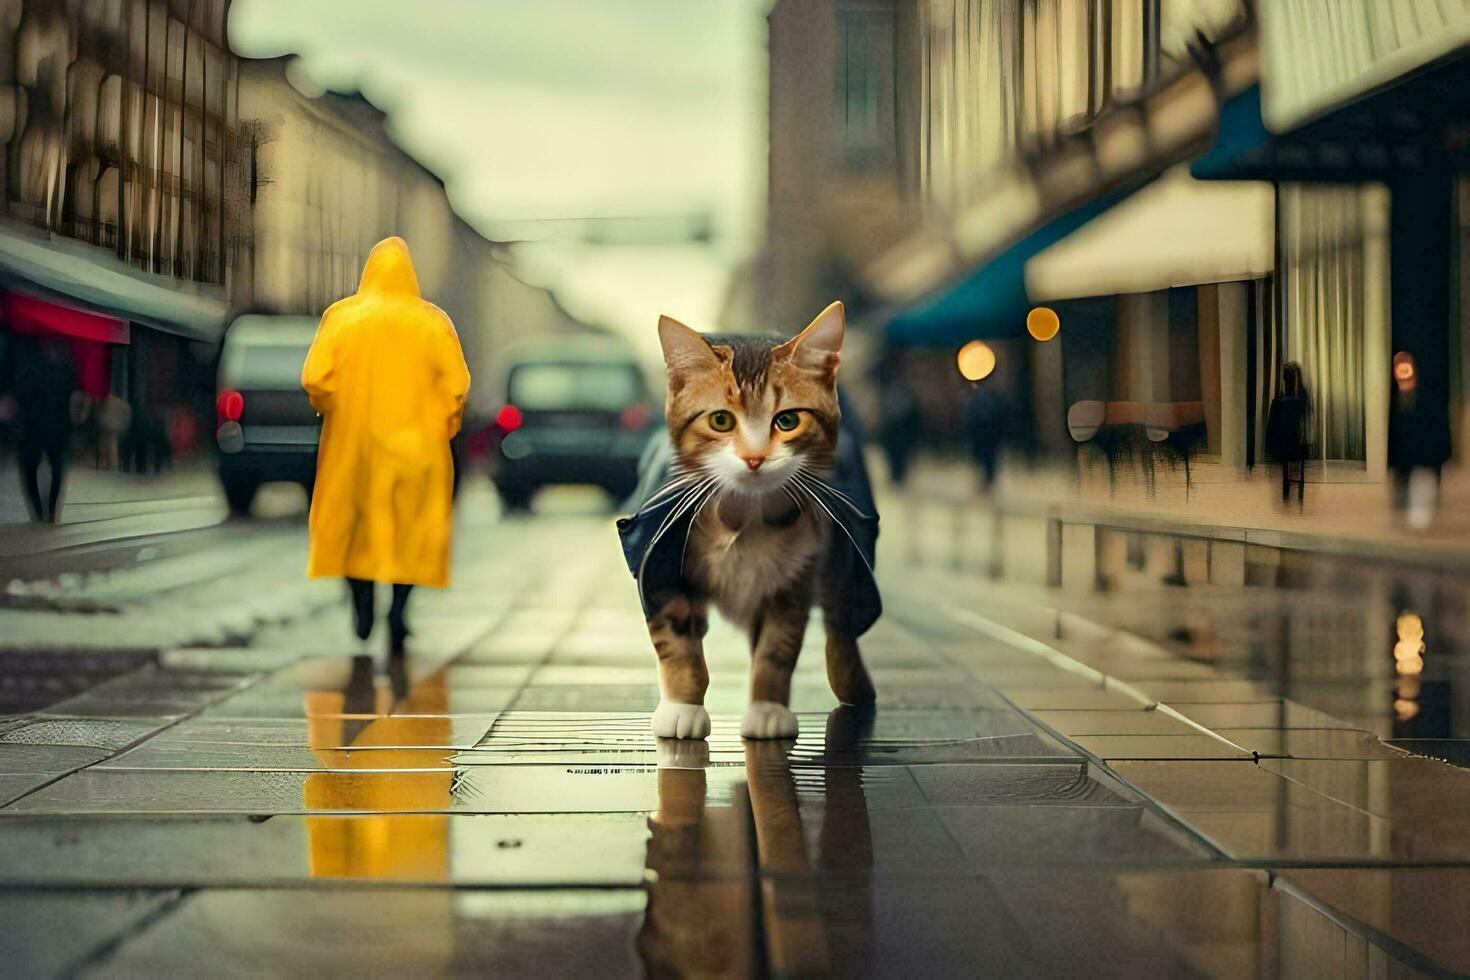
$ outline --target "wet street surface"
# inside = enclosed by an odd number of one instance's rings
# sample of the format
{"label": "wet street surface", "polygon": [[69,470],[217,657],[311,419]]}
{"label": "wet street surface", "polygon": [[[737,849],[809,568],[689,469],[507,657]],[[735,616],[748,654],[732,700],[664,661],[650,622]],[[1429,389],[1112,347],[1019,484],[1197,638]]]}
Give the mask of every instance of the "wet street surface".
{"label": "wet street surface", "polygon": [[[863,643],[880,699],[876,714],[838,707],[823,674],[820,628],[813,627],[792,690],[802,734],[792,742],[741,741],[748,657],[741,636],[717,621],[708,639],[714,731],[707,743],[653,739],[647,720],[657,701],[653,656],[608,516],[572,510],[498,522],[462,510],[454,589],[416,594],[408,657],[389,659],[382,636],[358,650],[340,583],[304,583],[299,525],[221,526],[197,546],[74,578],[20,576],[0,614],[7,669],[0,707],[0,955],[13,975],[349,974],[476,975],[1408,975],[1470,972],[1470,941],[1457,919],[1470,902],[1470,771],[1444,763],[1408,730],[1392,727],[1394,615],[1382,620],[1387,670],[1325,675],[1304,652],[1287,684],[1253,636],[1291,592],[1209,580],[1204,590],[1049,590],[988,579],[915,554],[899,514],[886,523],[880,572],[888,612]],[[1225,611],[1250,607],[1258,618],[1246,637],[1224,630]]]}

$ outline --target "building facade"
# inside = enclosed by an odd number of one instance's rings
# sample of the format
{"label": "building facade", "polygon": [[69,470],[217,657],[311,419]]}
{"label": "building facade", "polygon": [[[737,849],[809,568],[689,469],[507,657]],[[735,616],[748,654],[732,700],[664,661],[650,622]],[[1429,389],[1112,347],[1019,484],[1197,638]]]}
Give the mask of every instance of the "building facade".
{"label": "building facade", "polygon": [[0,290],[4,291],[5,337],[59,333],[70,347],[86,402],[77,410],[97,465],[141,468],[196,446],[212,394],[208,367],[228,309],[230,253],[245,202],[237,149],[238,63],[226,43],[227,0],[11,0],[0,5]]}
{"label": "building facade", "polygon": [[499,363],[517,339],[574,327],[547,292],[518,281],[502,248],[484,238],[455,213],[441,180],[398,147],[386,131],[384,113],[360,96],[314,92],[289,59],[241,61],[239,106],[245,195],[250,203],[237,230],[231,312],[319,315],[328,305],[355,291],[368,252],[385,237],[401,235],[410,247],[423,296],[443,308],[456,325],[474,378],[470,406],[473,414],[490,415],[499,407]]}
{"label": "building facade", "polygon": [[[386,132],[383,113],[361,97],[321,92],[286,59],[255,61],[234,56],[227,40],[229,0],[0,0],[0,348],[29,349],[23,334],[59,334],[69,346],[89,408],[83,428],[94,464],[140,469],[206,445],[214,393],[213,366],[223,335],[235,316],[246,312],[315,315],[356,288],[363,262],[374,243],[395,233],[410,242],[425,295],[453,317],[476,379],[470,412],[490,416],[499,405],[499,354],[519,336],[567,328],[572,322],[549,295],[514,278],[505,254],[456,215],[441,181],[396,145]],[[121,432],[99,433],[103,418],[124,424]]]}
{"label": "building facade", "polygon": [[[1377,480],[1406,459],[1397,449],[1412,442],[1427,466],[1463,436],[1464,310],[1453,301],[1466,277],[1463,239],[1464,114],[1457,99],[1470,6],[1456,1],[1411,14],[1406,3],[1218,0],[832,0],[819,3],[776,3],[771,12],[770,242],[761,274],[772,315],[788,317],[834,291],[871,313],[873,349],[903,369],[941,434],[952,429],[968,391],[953,372],[953,353],[969,338],[993,343],[999,355],[993,383],[1026,408],[1033,443],[1069,455],[1078,443],[1066,420],[1081,403],[1118,404],[1190,421],[1189,450],[1237,467],[1266,462],[1265,424],[1286,363],[1299,364],[1313,399],[1312,478]],[[1063,326],[1055,343],[1027,338],[1023,318],[1037,304],[1055,307]],[[1412,398],[1396,395],[1390,365],[1401,354],[1416,365]]]}
{"label": "building facade", "polygon": [[[770,144],[767,245],[742,295],[758,297],[756,320],[763,324],[792,322],[836,296],[847,301],[868,334],[870,361],[880,357],[882,325],[900,309],[873,288],[865,269],[912,232],[968,208],[1004,210],[1032,206],[1048,189],[1019,185],[1011,196],[1001,189],[1032,160],[1055,156],[1061,137],[1136,102],[1142,92],[1190,60],[1190,47],[1230,28],[1243,16],[1235,0],[1165,3],[1154,0],[824,0],[817,2],[777,2],[770,11]],[[909,375],[936,435],[957,430],[968,387],[952,372],[953,350],[906,350],[901,357],[888,352],[887,379]],[[1003,352],[992,386],[1010,387],[1013,403],[1029,409],[1031,389],[1044,386],[1055,403],[1060,364],[1032,365],[1019,344],[1015,352]],[[1053,444],[1063,436],[1054,403],[1033,413]],[[859,405],[880,416],[879,394],[860,389]]]}
{"label": "building facade", "polygon": [[223,285],[230,223],[238,217],[241,174],[232,153],[237,109],[237,60],[230,54],[224,33],[229,0],[11,0],[0,13],[5,39],[0,80],[9,89],[0,125],[7,149],[0,163],[6,215],[59,236],[111,248],[121,260],[144,271],[191,282]]}

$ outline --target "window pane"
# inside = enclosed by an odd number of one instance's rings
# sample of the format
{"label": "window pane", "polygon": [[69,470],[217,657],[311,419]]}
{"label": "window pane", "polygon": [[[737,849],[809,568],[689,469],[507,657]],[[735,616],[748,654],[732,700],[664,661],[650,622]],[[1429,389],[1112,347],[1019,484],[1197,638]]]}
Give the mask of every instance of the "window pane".
{"label": "window pane", "polygon": [[635,368],[617,365],[586,365],[542,364],[523,366],[515,369],[511,377],[509,391],[510,401],[522,409],[535,410],[569,410],[618,411],[639,400],[642,394],[642,386]]}

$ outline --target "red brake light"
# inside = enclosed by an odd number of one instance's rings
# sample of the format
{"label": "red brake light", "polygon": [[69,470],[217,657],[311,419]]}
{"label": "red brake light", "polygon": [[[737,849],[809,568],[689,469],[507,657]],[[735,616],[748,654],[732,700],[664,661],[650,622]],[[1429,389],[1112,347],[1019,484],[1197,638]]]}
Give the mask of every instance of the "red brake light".
{"label": "red brake light", "polygon": [[522,425],[523,419],[521,411],[513,405],[507,404],[499,412],[496,417],[496,424],[504,433],[514,431]]}
{"label": "red brake light", "polygon": [[649,417],[648,409],[642,405],[631,405],[620,414],[620,425],[626,430],[635,431],[644,427]]}
{"label": "red brake light", "polygon": [[228,390],[220,393],[217,398],[216,405],[218,422],[231,421],[238,421],[243,414],[244,400],[240,391]]}

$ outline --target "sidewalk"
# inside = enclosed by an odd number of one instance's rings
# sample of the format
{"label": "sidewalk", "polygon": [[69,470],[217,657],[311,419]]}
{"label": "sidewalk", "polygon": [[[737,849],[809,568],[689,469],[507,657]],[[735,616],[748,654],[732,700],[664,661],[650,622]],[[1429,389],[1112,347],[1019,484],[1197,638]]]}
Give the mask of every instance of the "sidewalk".
{"label": "sidewalk", "polygon": [[205,453],[184,461],[158,474],[136,474],[98,470],[86,460],[74,460],[68,472],[59,525],[36,524],[29,519],[14,456],[0,455],[0,559],[32,555],[66,548],[211,526],[228,516],[211,459]]}
{"label": "sidewalk", "polygon": [[1224,975],[1340,976],[1465,975],[1470,969],[1470,942],[1459,925],[1470,897],[1470,836],[1460,815],[1470,803],[1470,772],[1384,743],[1371,733],[1287,697],[1282,685],[1176,656],[1166,649],[1055,608],[1019,601],[1016,594],[959,576],[905,576],[977,637],[1007,645],[1017,653],[1011,665],[987,664],[976,671],[1044,729],[1198,836],[1230,863],[1269,869],[1272,887],[1313,909],[1277,909],[1281,958],[1271,966],[1238,964]]}
{"label": "sidewalk", "polygon": [[[1136,464],[1119,463],[1111,482],[1105,462],[1086,458],[1078,468],[1056,464],[1030,470],[1013,458],[1002,469],[995,498],[997,510],[1008,517],[1053,518],[1068,523],[1227,539],[1283,548],[1470,569],[1470,474],[1447,468],[1435,524],[1425,533],[1407,529],[1393,510],[1389,485],[1362,477],[1309,474],[1304,502],[1281,503],[1279,470],[1265,465],[1246,471],[1207,460],[1193,462],[1187,488],[1183,470],[1160,468],[1152,487]],[[930,459],[917,466],[906,489],[912,496],[960,510],[989,513],[974,468],[963,461]]]}
{"label": "sidewalk", "polygon": [[[881,700],[876,718],[838,708],[825,680],[819,628],[811,631],[792,686],[802,735],[786,743],[745,743],[737,736],[749,659],[744,638],[717,620],[707,640],[714,730],[707,744],[653,740],[646,725],[658,697],[645,628],[607,517],[545,516],[484,526],[459,553],[454,590],[424,594],[406,664],[352,654],[343,603],[258,634],[249,650],[174,650],[152,666],[0,726],[0,949],[17,973],[176,976],[208,962],[215,974],[620,975],[1375,976],[1470,969],[1470,949],[1453,921],[1470,900],[1470,844],[1453,794],[1438,818],[1432,800],[1414,795],[1424,762],[1348,737],[1299,733],[1311,716],[1269,718],[1269,693],[1252,691],[1251,723],[1290,744],[1273,758],[1213,732],[1197,715],[1248,694],[1225,683],[1188,702],[1171,683],[1173,658],[1149,659],[1125,681],[1079,662],[1086,650],[1039,642],[1048,613],[1011,608],[1006,626],[976,612],[974,580],[880,560],[887,614],[862,642]],[[901,549],[905,521],[895,513],[884,538]]]}

